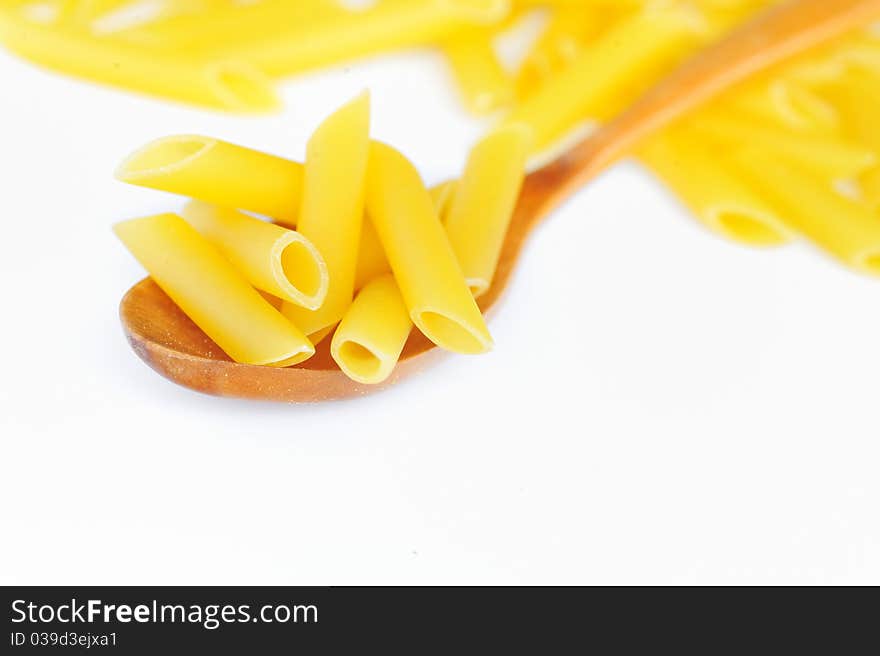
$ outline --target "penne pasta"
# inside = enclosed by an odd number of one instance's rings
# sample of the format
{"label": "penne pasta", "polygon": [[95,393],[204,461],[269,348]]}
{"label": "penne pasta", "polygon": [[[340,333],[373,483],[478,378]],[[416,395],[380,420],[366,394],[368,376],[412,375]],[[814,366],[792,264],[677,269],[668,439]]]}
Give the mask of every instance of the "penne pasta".
{"label": "penne pasta", "polygon": [[811,135],[807,138],[789,129],[773,127],[761,122],[728,113],[713,112],[704,114],[690,122],[690,127],[704,138],[722,148],[734,148],[743,143],[757,143],[765,151],[807,168],[825,179],[850,179],[857,178],[877,165],[878,157],[874,151],[856,141],[852,141],[837,135]]}
{"label": "penne pasta", "polygon": [[[389,264],[380,240],[368,217],[364,219],[357,269],[355,288],[357,290],[362,288],[369,282],[383,274],[391,271]],[[457,181],[448,181],[432,188],[429,193],[438,216],[442,222],[452,198],[457,184]]]}
{"label": "penne pasta", "polygon": [[397,363],[413,327],[408,310],[393,275],[387,274],[370,282],[357,296],[337,329],[331,344],[331,355],[345,374],[354,380],[366,384],[378,384],[388,379]]}
{"label": "penne pasta", "polygon": [[303,167],[297,163],[219,140],[193,135],[184,135],[163,138],[150,143],[129,156],[116,171],[116,177],[122,182],[187,196],[223,207],[248,210],[274,218],[288,225],[295,225],[302,193]]}
{"label": "penne pasta", "polygon": [[804,169],[781,164],[771,155],[757,149],[745,149],[733,155],[733,161],[744,178],[779,210],[781,217],[792,232],[798,233],[847,265],[870,275],[880,275],[880,220],[865,204],[851,200],[836,192],[832,186]]}
{"label": "penne pasta", "polygon": [[472,150],[464,173],[459,182],[446,219],[446,231],[465,277],[466,282],[475,298],[488,291],[492,283],[502,247],[524,181],[526,164],[531,145],[531,131],[524,126],[512,125],[493,132],[479,143]]}
{"label": "penne pasta", "polygon": [[309,141],[305,168],[302,209],[297,229],[316,246],[325,259],[329,275],[329,286],[324,303],[317,310],[309,310],[287,302],[281,311],[308,334],[316,333],[338,323],[351,303],[353,297],[364,212],[365,179],[369,154],[370,104],[369,94],[365,93],[335,113],[322,124]]}
{"label": "penne pasta", "polygon": [[464,37],[456,38],[444,46],[444,51],[466,108],[473,113],[479,115],[487,114],[507,105],[513,100],[514,93],[513,80],[503,67],[493,48],[489,35],[480,33]]}
{"label": "penne pasta", "polygon": [[20,56],[38,65],[81,78],[150,95],[216,109],[255,113],[274,111],[280,105],[268,79],[260,71],[240,62],[224,61],[191,61],[136,47],[121,42],[95,38],[89,33],[60,25],[46,25],[18,18],[8,11],[0,10],[0,42]]}
{"label": "penne pasta", "polygon": [[508,0],[384,0],[363,11],[351,11],[311,21],[281,23],[270,33],[261,32],[250,38],[219,41],[208,50],[215,57],[247,62],[273,76],[286,75],[346,61],[359,57],[398,49],[443,43],[465,28],[497,23],[507,16],[509,9]]}
{"label": "penne pasta", "polygon": [[722,236],[752,246],[761,247],[778,246],[791,240],[790,232],[773,207],[710,145],[690,131],[674,130],[651,139],[639,150],[639,157],[676,195],[706,227]]}
{"label": "penne pasta", "polygon": [[319,308],[325,301],[329,284],[329,277],[325,261],[315,246],[301,234],[241,213],[236,210],[216,207],[199,201],[193,201],[184,208],[183,217],[219,250],[253,286],[276,297],[312,310]]}
{"label": "penne pasta", "polygon": [[263,0],[252,3],[227,3],[208,12],[176,12],[162,19],[148,22],[120,32],[118,36],[130,42],[146,44],[157,48],[184,53],[196,54],[212,49],[263,38],[272,33],[297,27],[314,26],[316,21],[348,16],[352,13],[334,0]]}
{"label": "penne pasta", "polygon": [[508,116],[508,123],[523,123],[534,130],[536,149],[544,150],[580,124],[590,119],[604,119],[616,112],[631,97],[650,85],[660,71],[665,70],[698,42],[700,23],[692,10],[683,6],[667,10],[646,10],[626,19],[605,34],[566,69],[549,79],[536,94],[522,103]]}
{"label": "penne pasta", "polygon": [[314,348],[305,336],[241,277],[227,260],[191,226],[178,216],[166,214],[123,222],[115,226],[115,233],[171,299],[225,352],[236,362],[279,367],[289,366],[306,360],[314,354]]}
{"label": "penne pasta", "polygon": [[516,86],[518,97],[524,100],[536,92],[548,77],[570,65],[583,52],[588,41],[597,37],[600,32],[608,29],[619,16],[619,12],[591,3],[573,4],[561,7],[554,12],[544,30],[527,54],[517,75]]}
{"label": "penne pasta", "polygon": [[491,349],[493,343],[480,311],[469,290],[448,239],[432,205],[430,196],[415,168],[404,156],[389,146],[374,142],[371,148],[367,188],[367,207],[413,321],[426,336],[437,345],[451,351],[468,354],[483,353]]}

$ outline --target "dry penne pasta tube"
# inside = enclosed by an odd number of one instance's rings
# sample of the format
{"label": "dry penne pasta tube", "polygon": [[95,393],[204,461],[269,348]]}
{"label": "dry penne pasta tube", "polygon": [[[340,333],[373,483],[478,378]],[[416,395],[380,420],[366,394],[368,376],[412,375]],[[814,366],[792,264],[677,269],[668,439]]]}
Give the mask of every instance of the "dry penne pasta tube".
{"label": "dry penne pasta tube", "polygon": [[319,309],[325,302],[329,285],[329,274],[324,258],[312,242],[299,233],[245,214],[233,209],[216,207],[199,201],[192,201],[184,208],[183,217],[218,249],[253,286],[278,298],[311,310]]}
{"label": "dry penne pasta tube", "polygon": [[132,184],[191,197],[219,206],[247,210],[268,216],[290,225],[295,225],[302,195],[303,167],[299,163],[212,138],[193,135],[184,135],[162,138],[150,143],[130,155],[115,172],[119,180]]}
{"label": "dry penne pasta tube", "polygon": [[679,129],[649,140],[639,151],[640,158],[680,199],[705,226],[727,238],[756,247],[778,246],[791,240],[790,232],[773,207],[743,179],[725,158],[719,156],[717,151],[690,132]]}
{"label": "dry penne pasta tube", "polygon": [[308,334],[318,333],[337,323],[351,303],[354,291],[364,211],[365,184],[370,144],[370,96],[365,93],[329,117],[313,135],[308,145],[303,186],[302,208],[297,229],[316,246],[325,259],[329,276],[329,286],[323,304],[316,309],[308,309],[296,304],[286,303],[281,311]]}
{"label": "dry penne pasta tube", "polygon": [[467,354],[483,353],[491,349],[493,342],[479,309],[471,294],[459,265],[431,201],[430,195],[413,165],[399,152],[385,144],[374,142],[371,147],[367,189],[367,207],[413,321],[426,336],[437,345],[450,351]]}
{"label": "dry penne pasta tube", "polygon": [[0,9],[0,42],[12,51],[36,64],[74,76],[151,95],[212,108],[254,113],[273,111],[279,107],[279,102],[270,82],[261,71],[243,63],[232,61],[187,60],[113,41],[95,38],[89,34],[61,24],[47,25],[28,20],[10,11]]}
{"label": "dry penne pasta tube", "polygon": [[373,280],[360,291],[345,315],[334,335],[331,346],[332,357],[344,372],[352,379],[365,384],[377,384],[383,382],[392,374],[413,327],[409,312],[394,277],[387,273]]}
{"label": "dry penne pasta tube", "polygon": [[[372,280],[391,271],[390,265],[378,236],[370,220],[366,217],[363,224],[360,247],[358,258],[355,289],[359,290]],[[448,181],[432,187],[429,191],[435,210],[442,223],[455,190],[458,181]]]}
{"label": "dry penne pasta tube", "polygon": [[245,61],[272,75],[284,75],[338,63],[366,55],[423,45],[443,43],[465,28],[496,23],[505,18],[509,9],[506,0],[383,0],[365,11],[345,13],[328,18],[320,17],[314,22],[288,23],[272,33],[260,33],[247,40],[220,41],[209,51],[216,57]]}
{"label": "dry penne pasta tube", "polygon": [[213,246],[183,219],[171,213],[123,222],[114,227],[116,234],[171,299],[222,349],[237,363],[282,367],[293,365],[310,358],[314,353],[314,348],[305,335],[262,297]]}
{"label": "dry penne pasta tube", "polygon": [[457,185],[445,222],[447,234],[472,294],[477,297],[488,291],[492,283],[502,247],[523,183],[527,159],[531,148],[532,134],[528,127],[514,124],[499,129],[485,137],[471,152],[465,171]]}

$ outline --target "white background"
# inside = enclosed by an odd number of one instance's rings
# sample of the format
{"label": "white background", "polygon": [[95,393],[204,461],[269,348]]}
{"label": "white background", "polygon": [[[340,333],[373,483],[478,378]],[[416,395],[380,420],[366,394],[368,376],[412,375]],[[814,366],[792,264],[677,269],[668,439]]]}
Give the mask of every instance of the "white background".
{"label": "white background", "polygon": [[127,347],[117,317],[118,299],[143,273],[109,230],[115,220],[180,208],[180,199],[116,183],[111,174],[123,156],[150,139],[174,133],[201,133],[300,158],[308,135],[328,113],[366,86],[374,93],[374,134],[411,154],[430,183],[455,174],[483,126],[460,113],[439,60],[427,54],[376,60],[287,83],[285,114],[248,120],[173,106],[46,74],[0,52],[0,288],[3,306],[0,380],[0,582],[8,584],[537,584],[880,583],[880,415],[880,283],[850,273],[804,246],[773,252],[745,250],[706,233],[646,173],[626,163],[590,186],[549,219],[532,239],[506,302],[491,324],[498,348],[485,358],[448,357],[424,375],[385,393],[355,401],[300,407],[216,399],[178,388],[149,370]]}

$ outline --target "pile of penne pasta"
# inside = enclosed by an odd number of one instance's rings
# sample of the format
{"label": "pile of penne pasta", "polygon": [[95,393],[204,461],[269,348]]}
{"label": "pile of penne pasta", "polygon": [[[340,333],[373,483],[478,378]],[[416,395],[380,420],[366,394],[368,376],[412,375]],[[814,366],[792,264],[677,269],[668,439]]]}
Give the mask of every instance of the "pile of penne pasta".
{"label": "pile of penne pasta", "polygon": [[704,224],[722,235],[753,246],[776,246],[802,237],[854,269],[873,275],[880,275],[880,35],[875,28],[869,28],[805,55],[733,90],[650,140],[639,152],[641,159],[672,189]]}
{"label": "pile of penne pasta", "polygon": [[[192,197],[183,212],[130,220],[116,226],[117,235],[176,304],[236,362],[285,368],[313,357],[316,344],[329,338],[332,358],[349,377],[364,384],[377,384],[389,378],[414,327],[439,347],[462,354],[483,354],[494,344],[475,299],[490,289],[506,234],[521,189],[532,133],[520,126],[498,128],[474,146],[460,180],[427,190],[414,166],[396,149],[370,138],[370,97],[365,93],[329,117],[309,140],[305,165],[205,137],[181,136],[160,139],[135,152],[120,166],[117,176],[127,182]],[[240,210],[258,213],[276,220],[272,223]]]}
{"label": "pile of penne pasta", "polygon": [[[446,59],[466,107],[477,113],[512,111],[515,119],[537,119],[539,147],[585,120],[608,117],[682,57],[767,5],[772,0],[5,0],[0,5],[0,43],[26,59],[61,72],[136,91],[208,107],[243,112],[267,112],[279,106],[272,80],[366,56],[405,48],[432,47]],[[519,63],[502,62],[496,51],[498,38],[534,13],[547,21],[542,33]]]}

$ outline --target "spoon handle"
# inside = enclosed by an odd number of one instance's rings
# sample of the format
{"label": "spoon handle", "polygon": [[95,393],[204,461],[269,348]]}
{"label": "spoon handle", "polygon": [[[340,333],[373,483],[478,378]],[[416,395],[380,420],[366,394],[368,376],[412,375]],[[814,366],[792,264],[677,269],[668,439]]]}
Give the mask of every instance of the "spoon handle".
{"label": "spoon handle", "polygon": [[559,160],[561,172],[556,201],[560,201],[625,155],[645,137],[660,130],[685,113],[708,101],[737,83],[783,60],[868,23],[873,19],[880,18],[880,0],[790,0],[742,27],[688,61],[623,113],[589,138],[573,148]]}

